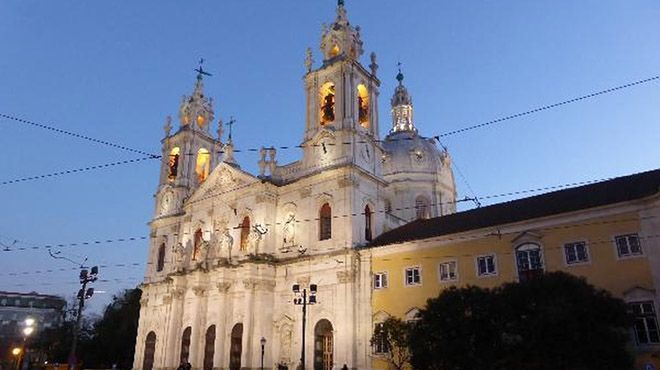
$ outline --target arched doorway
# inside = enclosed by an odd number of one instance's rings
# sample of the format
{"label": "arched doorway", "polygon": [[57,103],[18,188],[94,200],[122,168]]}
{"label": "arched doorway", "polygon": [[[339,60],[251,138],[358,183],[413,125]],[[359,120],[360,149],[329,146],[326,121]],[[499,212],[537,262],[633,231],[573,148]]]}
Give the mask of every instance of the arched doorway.
{"label": "arched doorway", "polygon": [[189,361],[190,348],[191,342],[191,327],[187,327],[183,332],[181,339],[181,344],[180,361],[185,363]]}
{"label": "arched doorway", "polygon": [[316,325],[314,329],[314,370],[328,370],[332,369],[333,363],[333,328],[331,322],[325,319],[321,319]]}
{"label": "arched doorway", "polygon": [[210,325],[206,332],[205,341],[204,355],[203,366],[203,370],[213,370],[213,360],[215,349],[216,329],[216,325]]}
{"label": "arched doorway", "polygon": [[242,345],[243,323],[237,323],[233,328],[231,334],[230,357],[229,370],[240,370],[241,366]]}
{"label": "arched doorway", "polygon": [[142,370],[153,370],[154,357],[155,353],[156,335],[153,331],[148,333],[145,341],[145,345],[143,363]]}

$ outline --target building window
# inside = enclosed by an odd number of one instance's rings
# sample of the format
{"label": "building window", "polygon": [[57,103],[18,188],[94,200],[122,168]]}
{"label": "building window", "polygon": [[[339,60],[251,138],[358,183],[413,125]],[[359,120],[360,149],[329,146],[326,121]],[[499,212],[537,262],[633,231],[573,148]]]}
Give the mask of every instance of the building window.
{"label": "building window", "polygon": [[422,196],[418,196],[415,201],[416,219],[426,219],[430,218],[430,203],[427,198],[426,198]]}
{"label": "building window", "polygon": [[171,150],[171,151],[169,155],[168,164],[168,179],[173,181],[176,177],[178,173],[178,169],[180,154],[180,148],[176,147]]}
{"label": "building window", "polygon": [[439,264],[439,279],[443,282],[454,281],[458,280],[457,267],[457,261],[450,261],[448,262],[444,262]]}
{"label": "building window", "polygon": [[320,94],[320,124],[325,125],[334,121],[335,119],[335,85],[331,82],[327,82],[321,87]]}
{"label": "building window", "polygon": [[420,267],[409,267],[411,268],[406,268],[405,273],[405,284],[406,286],[410,286],[421,285],[421,271]]}
{"label": "building window", "polygon": [[527,281],[542,274],[543,272],[543,266],[541,248],[538,244],[530,243],[525,243],[516,248],[516,258],[519,280],[522,282]]}
{"label": "building window", "polygon": [[328,203],[324,203],[320,209],[319,218],[319,240],[326,240],[331,238],[332,214],[331,208]]}
{"label": "building window", "polygon": [[358,120],[361,126],[365,128],[369,128],[369,95],[368,90],[365,85],[360,84],[357,88],[358,92]]}
{"label": "building window", "polygon": [[486,255],[477,257],[477,276],[489,276],[496,275],[497,273],[495,255]]}
{"label": "building window", "polygon": [[567,265],[584,263],[589,262],[589,257],[587,247],[585,242],[573,242],[564,244],[564,251]]}
{"label": "building window", "polygon": [[369,206],[367,205],[366,205],[364,210],[365,224],[365,240],[367,241],[371,241],[372,239],[372,213]]}
{"label": "building window", "polygon": [[374,333],[375,333],[373,345],[375,354],[385,354],[389,352],[389,348],[387,340],[387,333],[384,332],[383,327],[383,323],[376,323]]}
{"label": "building window", "polygon": [[164,267],[165,255],[165,243],[162,243],[159,248],[158,250],[157,261],[157,270],[158,272],[162,271]]}
{"label": "building window", "polygon": [[660,343],[660,337],[656,315],[653,301],[646,301],[644,302],[638,302],[630,303],[629,306],[633,316],[634,322],[634,330],[637,344],[656,344]]}
{"label": "building window", "polygon": [[250,218],[246,215],[240,225],[241,232],[240,233],[240,250],[243,251],[247,251],[248,249],[249,237],[251,224],[250,223]]}
{"label": "building window", "polygon": [[197,260],[199,257],[202,241],[203,243],[203,234],[201,228],[194,233],[193,250],[192,256],[192,260]]}
{"label": "building window", "polygon": [[626,235],[620,235],[615,237],[617,252],[619,257],[627,257],[641,255],[643,254],[638,234],[628,234]]}
{"label": "building window", "polygon": [[196,168],[195,170],[198,177],[198,182],[201,183],[205,181],[209,174],[210,170],[210,166],[211,156],[209,151],[204,148],[200,148],[197,154],[196,164]]}
{"label": "building window", "polygon": [[374,289],[380,289],[387,288],[388,286],[388,276],[386,272],[380,272],[374,274]]}

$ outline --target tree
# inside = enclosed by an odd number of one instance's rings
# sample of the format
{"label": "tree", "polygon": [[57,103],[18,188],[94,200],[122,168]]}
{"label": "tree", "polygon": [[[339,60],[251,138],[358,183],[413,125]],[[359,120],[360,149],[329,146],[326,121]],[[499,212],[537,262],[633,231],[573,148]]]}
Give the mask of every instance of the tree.
{"label": "tree", "polygon": [[400,319],[390,317],[382,323],[378,324],[371,339],[371,345],[379,347],[380,352],[389,364],[396,370],[402,370],[410,361],[411,355],[409,349],[409,339],[411,327],[409,323],[405,322]]}
{"label": "tree", "polygon": [[522,283],[510,283],[494,289],[486,289],[474,287],[448,289],[435,298],[429,300],[412,332],[410,343],[413,367],[422,370],[447,370],[516,369],[539,370],[561,369],[570,370],[623,370],[632,369],[632,357],[626,350],[630,325],[624,302],[611,296],[608,292],[593,287],[583,279],[560,272],[552,272]]}
{"label": "tree", "polygon": [[135,344],[137,333],[140,306],[141,290],[137,289],[127,289],[120,294],[113,296],[113,300],[105,309],[102,317],[93,324],[93,336],[81,346],[81,356],[87,368],[111,368],[114,363],[121,369],[132,369]]}

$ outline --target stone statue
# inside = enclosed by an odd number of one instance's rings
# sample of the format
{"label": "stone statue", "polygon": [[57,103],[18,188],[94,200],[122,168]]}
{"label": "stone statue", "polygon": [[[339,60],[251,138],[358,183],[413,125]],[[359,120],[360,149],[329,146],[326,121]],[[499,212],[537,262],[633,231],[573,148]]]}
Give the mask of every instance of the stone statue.
{"label": "stone statue", "polygon": [[220,245],[227,249],[228,262],[229,260],[231,263],[231,253],[233,246],[234,242],[234,238],[231,235],[228,228],[225,228],[222,235]]}
{"label": "stone statue", "polygon": [[222,119],[219,119],[218,121],[217,136],[217,140],[221,142],[222,138],[224,131],[223,123]]}
{"label": "stone statue", "polygon": [[185,254],[185,248],[183,244],[179,242],[180,243],[176,243],[173,247],[173,259],[174,257],[173,263],[176,270],[179,271],[183,262]]}
{"label": "stone statue", "polygon": [[285,221],[282,232],[283,232],[283,247],[292,247],[295,243],[295,231],[296,225],[295,214],[291,213],[287,216],[287,221]]}
{"label": "stone statue", "polygon": [[172,129],[172,117],[168,115],[165,120],[165,123],[163,128],[165,133],[165,137],[169,137]]}
{"label": "stone statue", "polygon": [[312,54],[312,50],[309,46],[306,50],[305,66],[306,68],[307,73],[311,72],[312,68],[314,62]]}

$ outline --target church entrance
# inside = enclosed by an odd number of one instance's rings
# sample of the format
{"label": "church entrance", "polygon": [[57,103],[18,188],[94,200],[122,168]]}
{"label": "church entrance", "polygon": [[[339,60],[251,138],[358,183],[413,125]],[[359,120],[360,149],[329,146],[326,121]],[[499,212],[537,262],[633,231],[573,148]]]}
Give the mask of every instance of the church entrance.
{"label": "church entrance", "polygon": [[316,325],[314,331],[314,370],[331,370],[333,365],[333,328],[331,322],[325,319],[321,319]]}
{"label": "church entrance", "polygon": [[145,342],[144,356],[143,363],[143,370],[152,370],[153,368],[155,349],[156,339],[156,335],[152,330],[147,336]]}
{"label": "church entrance", "polygon": [[240,370],[241,366],[242,344],[243,324],[238,322],[233,328],[231,334],[230,357],[229,370]]}

